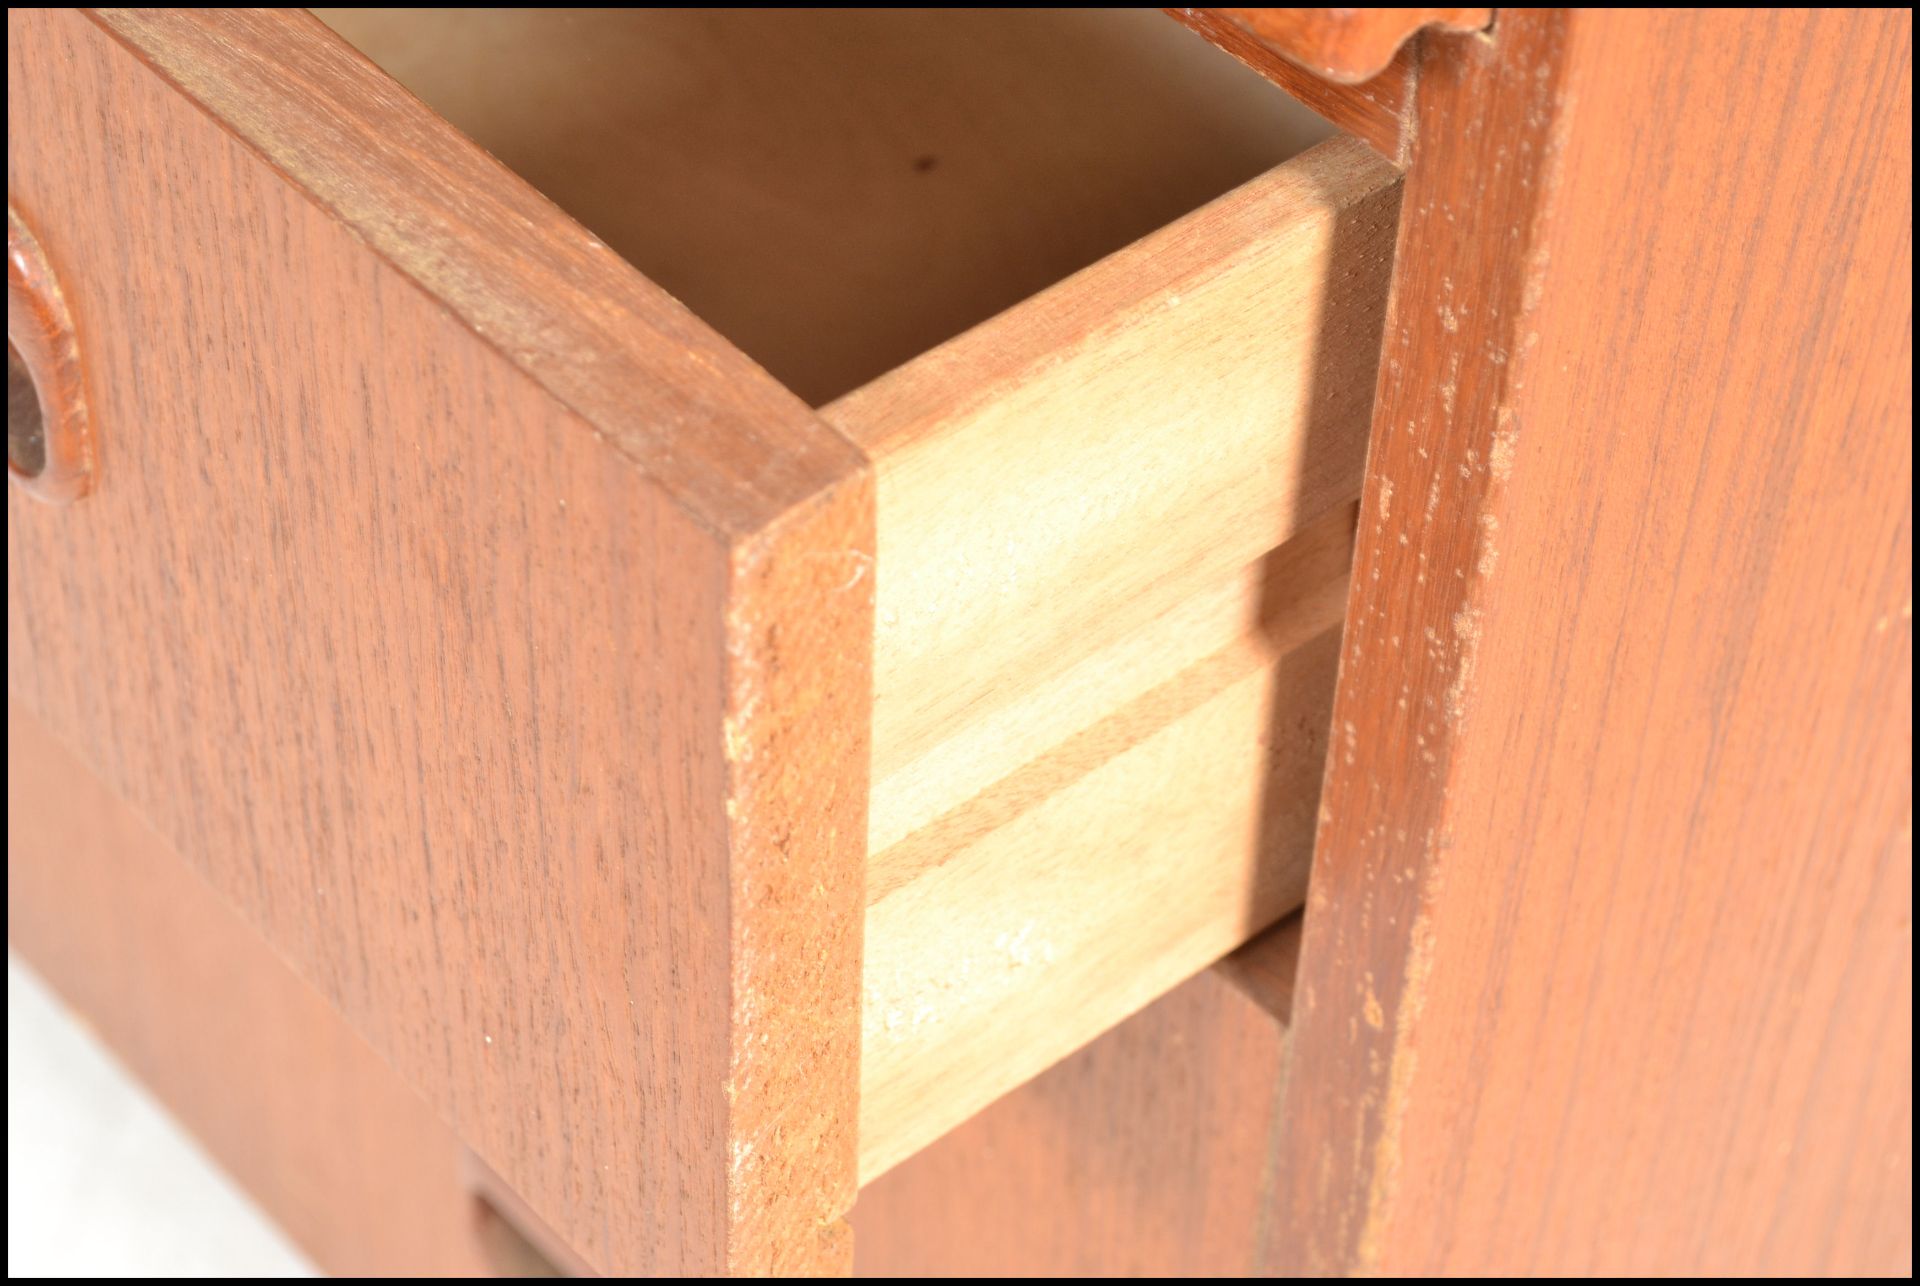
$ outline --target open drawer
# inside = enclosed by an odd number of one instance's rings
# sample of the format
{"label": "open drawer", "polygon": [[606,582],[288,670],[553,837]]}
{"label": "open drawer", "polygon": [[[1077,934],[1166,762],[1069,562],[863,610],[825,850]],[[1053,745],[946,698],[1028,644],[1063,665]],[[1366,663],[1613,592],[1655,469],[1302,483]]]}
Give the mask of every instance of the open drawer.
{"label": "open drawer", "polygon": [[1281,95],[1154,13],[943,15],[324,11],[394,79],[303,13],[43,10],[10,15],[10,197],[72,330],[83,379],[39,388],[49,424],[86,424],[88,482],[75,504],[9,495],[9,693],[84,757],[376,1045],[582,1258],[609,1271],[805,1270],[838,1262],[854,1189],[1298,906],[1305,888],[1399,190],[1394,169],[1351,138],[1316,143]]}

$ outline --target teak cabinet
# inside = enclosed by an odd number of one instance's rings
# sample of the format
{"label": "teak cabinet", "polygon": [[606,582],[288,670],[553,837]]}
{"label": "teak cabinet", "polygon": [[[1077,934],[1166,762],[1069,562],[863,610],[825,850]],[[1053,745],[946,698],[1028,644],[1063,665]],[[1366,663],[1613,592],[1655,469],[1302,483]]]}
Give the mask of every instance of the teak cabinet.
{"label": "teak cabinet", "polygon": [[1143,11],[9,11],[9,935],[328,1270],[378,1272],[1910,1271],[1911,1261],[1911,15],[1892,11],[1212,10]]}

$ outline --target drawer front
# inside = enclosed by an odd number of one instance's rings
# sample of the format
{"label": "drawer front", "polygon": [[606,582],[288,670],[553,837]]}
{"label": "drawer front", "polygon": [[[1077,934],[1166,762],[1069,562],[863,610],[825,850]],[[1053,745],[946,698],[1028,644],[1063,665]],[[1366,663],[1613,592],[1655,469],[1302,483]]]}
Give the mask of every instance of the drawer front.
{"label": "drawer front", "polygon": [[10,202],[41,243],[73,320],[96,451],[90,494],[60,506],[8,488],[9,695],[76,750],[333,1002],[584,1256],[603,1270],[707,1271],[839,1266],[852,1187],[871,613],[872,498],[861,454],[620,260],[302,14],[16,11],[9,14]]}
{"label": "drawer front", "polygon": [[[1398,199],[1398,172],[1357,140],[1295,133],[1271,109],[1289,99],[1153,11],[591,11],[560,21],[534,11],[328,10],[326,19],[396,77],[685,297],[800,389],[834,388],[956,326],[954,278],[1004,310],[828,404],[820,414],[870,453],[876,478],[874,690],[862,1002],[859,1174],[863,1184],[1299,905],[1305,888]],[[1113,224],[1147,233],[1033,296],[1035,262],[1084,263]],[[1217,107],[1155,95],[1150,129],[1137,120],[1141,71],[1186,86]],[[1199,175],[1211,174],[1222,195],[1155,231]],[[1062,64],[1059,47],[1098,39],[1103,57]]]}

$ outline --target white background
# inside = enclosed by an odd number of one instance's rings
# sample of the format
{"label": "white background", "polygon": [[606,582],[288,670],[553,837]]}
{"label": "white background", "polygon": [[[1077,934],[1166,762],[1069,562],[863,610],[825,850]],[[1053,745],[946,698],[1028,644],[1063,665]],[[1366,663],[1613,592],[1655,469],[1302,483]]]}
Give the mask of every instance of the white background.
{"label": "white background", "polygon": [[315,1276],[310,1263],[127,1072],[23,963],[8,954],[8,1199],[7,1272],[14,1276]]}

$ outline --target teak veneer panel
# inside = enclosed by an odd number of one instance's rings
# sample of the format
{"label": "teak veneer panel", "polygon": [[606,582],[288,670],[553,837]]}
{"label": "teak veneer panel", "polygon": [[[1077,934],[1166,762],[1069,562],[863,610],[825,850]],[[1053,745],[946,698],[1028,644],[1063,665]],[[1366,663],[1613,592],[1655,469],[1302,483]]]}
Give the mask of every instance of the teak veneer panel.
{"label": "teak veneer panel", "polygon": [[1383,356],[1334,726],[1356,751],[1330,757],[1300,964],[1270,1257],[1273,1268],[1391,1274],[1912,1273],[1912,13],[1898,10],[1504,10],[1487,36],[1421,36],[1416,137]]}
{"label": "teak veneer panel", "polygon": [[795,1271],[845,1267],[844,1211],[852,1201],[871,617],[872,493],[861,453],[667,296],[304,14],[285,11],[10,11],[10,195],[37,228],[79,328],[101,465],[92,495],[58,510],[9,492],[9,692],[92,765],[293,961],[588,1261],[604,1271]]}
{"label": "teak veneer panel", "polygon": [[8,716],[8,940],[212,1156],[324,1271],[345,1276],[542,1274],[545,1265],[477,1199],[461,1168],[461,1139],[363,1037],[122,800],[32,717],[10,702]]}

